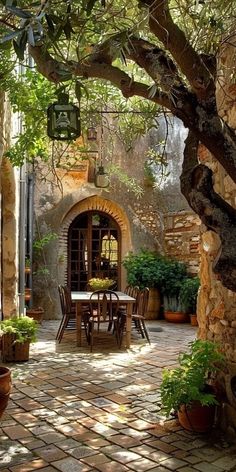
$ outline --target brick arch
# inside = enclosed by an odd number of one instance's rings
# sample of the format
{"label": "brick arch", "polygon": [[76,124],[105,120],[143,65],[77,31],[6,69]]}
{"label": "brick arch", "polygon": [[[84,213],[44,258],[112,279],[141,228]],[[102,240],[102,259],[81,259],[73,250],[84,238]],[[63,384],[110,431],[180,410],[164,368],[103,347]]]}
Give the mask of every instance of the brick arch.
{"label": "brick arch", "polygon": [[[70,209],[64,218],[61,224],[61,228],[59,234],[59,253],[64,256],[64,260],[63,264],[64,270],[62,283],[66,283],[67,279],[67,258],[68,236],[69,227],[76,217],[82,213],[90,211],[97,211],[104,212],[115,220],[119,227],[121,235],[121,261],[127,253],[132,249],[130,227],[129,221],[125,212],[116,202],[97,196],[91,196],[80,201]],[[123,266],[121,269],[121,277],[122,289],[126,283],[125,272]]]}

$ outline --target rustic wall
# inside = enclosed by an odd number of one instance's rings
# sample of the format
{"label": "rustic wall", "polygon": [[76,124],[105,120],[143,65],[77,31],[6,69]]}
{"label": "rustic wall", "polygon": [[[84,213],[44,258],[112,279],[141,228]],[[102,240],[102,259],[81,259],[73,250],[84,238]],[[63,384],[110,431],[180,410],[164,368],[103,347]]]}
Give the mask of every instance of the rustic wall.
{"label": "rustic wall", "polygon": [[[122,260],[129,250],[137,251],[142,247],[149,248],[187,262],[192,273],[196,273],[198,261],[198,220],[193,215],[180,193],[179,184],[179,177],[181,170],[183,143],[183,130],[179,122],[177,124],[170,120],[170,126],[167,150],[172,174],[165,183],[157,179],[155,184],[147,183],[144,174],[144,166],[147,148],[163,141],[166,131],[164,119],[158,130],[152,130],[150,136],[138,139],[133,149],[127,153],[122,143],[117,141],[113,155],[108,157],[104,149],[105,165],[114,164],[119,165],[123,173],[135,180],[136,186],[142,187],[143,191],[141,195],[137,195],[132,189],[127,187],[114,173],[109,189],[103,190],[96,188],[91,181],[91,167],[87,161],[78,162],[68,172],[64,169],[58,169],[53,173],[48,173],[48,169],[42,167],[37,170],[37,176],[35,196],[35,226],[38,232],[42,235],[52,231],[58,235],[58,239],[51,242],[44,251],[45,262],[51,276],[34,277],[34,304],[45,307],[45,317],[51,318],[60,316],[60,309],[58,304],[57,283],[65,283],[67,275],[67,238],[69,226],[75,217],[82,212],[91,209],[96,209],[107,212],[117,221],[121,229],[122,237]],[[126,283],[124,269],[122,269],[122,289]],[[71,155],[65,156],[64,160],[66,164]],[[169,242],[174,237],[174,248]],[[171,135],[171,128],[176,131]],[[175,207],[177,212],[172,212]],[[45,178],[42,182],[42,174]]]}
{"label": "rustic wall", "polygon": [[190,211],[181,211],[183,212],[171,213],[166,213],[164,216],[164,230],[165,252],[172,258],[185,262],[188,268],[189,273],[194,275],[198,274],[199,268],[200,253],[199,251],[200,239],[199,226],[201,223],[197,215],[194,214]]}
{"label": "rustic wall", "polygon": [[[201,230],[201,264],[200,268],[201,280],[201,288],[198,303],[199,336],[204,339],[210,339],[220,343],[226,355],[228,362],[222,379],[227,396],[227,400],[223,405],[222,425],[229,435],[236,438],[236,398],[235,394],[236,364],[236,294],[223,287],[220,281],[213,272],[212,268],[215,259],[220,249],[220,242],[218,237],[213,231],[207,231],[202,225]],[[235,64],[235,47],[226,45],[224,50],[222,50],[220,60],[222,66],[220,79],[221,83],[218,92],[218,105],[222,116],[234,127],[236,127],[236,86],[231,84],[231,73]],[[220,165],[214,161],[205,148],[200,148],[200,155],[201,161],[207,164],[214,172],[214,189],[225,198],[232,206],[236,207],[236,186]]]}
{"label": "rustic wall", "polygon": [[9,145],[10,140],[11,118],[8,104],[4,93],[0,91],[0,170],[1,214],[2,228],[0,249],[2,253],[1,259],[2,263],[0,269],[1,273],[2,301],[2,310],[4,317],[8,317],[16,313],[16,292],[17,284],[16,257],[16,194],[15,174],[13,169],[7,158],[3,158],[3,154]]}

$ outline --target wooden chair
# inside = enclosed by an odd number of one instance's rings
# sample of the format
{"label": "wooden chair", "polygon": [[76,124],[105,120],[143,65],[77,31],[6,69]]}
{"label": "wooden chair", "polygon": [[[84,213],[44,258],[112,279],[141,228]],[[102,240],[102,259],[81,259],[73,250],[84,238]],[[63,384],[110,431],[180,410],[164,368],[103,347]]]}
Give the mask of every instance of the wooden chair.
{"label": "wooden chair", "polygon": [[92,293],[90,297],[90,314],[88,326],[88,339],[90,346],[91,352],[93,348],[94,332],[95,327],[97,324],[97,333],[100,329],[100,325],[106,323],[107,325],[107,330],[115,334],[114,326],[118,316],[119,304],[119,298],[115,291],[108,290],[99,290]]}
{"label": "wooden chair", "polygon": [[[60,300],[62,314],[62,318],[56,336],[56,340],[60,343],[63,337],[65,330],[76,330],[76,315],[75,310],[73,310],[70,290],[67,286],[59,285],[58,289]],[[89,314],[86,308],[82,316],[82,321],[84,325],[86,337],[88,341],[88,324]]]}
{"label": "wooden chair", "polygon": [[[140,333],[142,337],[147,339],[147,340],[150,345],[150,340],[148,332],[146,326],[145,321],[145,317],[147,310],[149,295],[149,291],[148,287],[138,291],[136,300],[135,309],[132,314],[132,327]],[[119,346],[121,347],[123,335],[126,327],[126,322],[127,312],[121,311],[118,318],[116,325],[118,341]],[[133,292],[133,297],[135,297]]]}

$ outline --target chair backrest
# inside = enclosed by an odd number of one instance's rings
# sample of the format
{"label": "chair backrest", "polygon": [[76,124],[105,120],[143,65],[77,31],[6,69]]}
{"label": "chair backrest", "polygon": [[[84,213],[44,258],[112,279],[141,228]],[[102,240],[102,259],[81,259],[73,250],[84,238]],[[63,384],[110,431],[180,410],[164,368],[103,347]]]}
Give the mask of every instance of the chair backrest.
{"label": "chair backrest", "polygon": [[104,321],[111,320],[116,317],[118,312],[119,306],[119,298],[115,291],[108,290],[99,290],[93,292],[90,297],[90,312],[92,313],[96,312],[96,315],[99,319],[99,321]]}
{"label": "chair backrest", "polygon": [[61,308],[63,315],[71,313],[72,310],[71,293],[68,287],[67,286],[59,285],[58,288],[59,296],[60,298]]}
{"label": "chair backrest", "polygon": [[137,314],[145,317],[147,311],[149,296],[149,288],[145,288],[139,291],[137,298],[137,302],[136,311]]}

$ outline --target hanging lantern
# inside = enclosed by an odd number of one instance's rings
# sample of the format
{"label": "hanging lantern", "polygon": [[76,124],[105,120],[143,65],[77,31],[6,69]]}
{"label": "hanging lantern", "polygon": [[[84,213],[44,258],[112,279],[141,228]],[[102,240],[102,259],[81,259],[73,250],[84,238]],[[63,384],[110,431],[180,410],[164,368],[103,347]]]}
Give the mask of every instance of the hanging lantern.
{"label": "hanging lantern", "polygon": [[96,141],[97,139],[97,131],[95,127],[89,127],[87,130],[87,137],[88,141]]}
{"label": "hanging lantern", "polygon": [[103,165],[100,165],[95,173],[95,186],[98,188],[105,188],[109,187],[110,181],[109,176],[107,172],[105,172]]}
{"label": "hanging lantern", "polygon": [[81,135],[80,116],[78,107],[70,103],[69,102],[69,95],[64,93],[58,96],[58,102],[54,103],[48,107],[47,112],[47,132],[48,136],[52,139],[61,140],[74,140]]}

